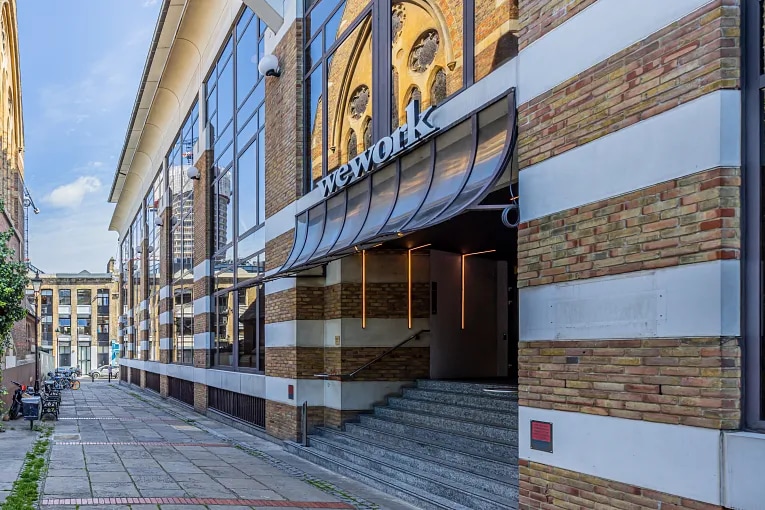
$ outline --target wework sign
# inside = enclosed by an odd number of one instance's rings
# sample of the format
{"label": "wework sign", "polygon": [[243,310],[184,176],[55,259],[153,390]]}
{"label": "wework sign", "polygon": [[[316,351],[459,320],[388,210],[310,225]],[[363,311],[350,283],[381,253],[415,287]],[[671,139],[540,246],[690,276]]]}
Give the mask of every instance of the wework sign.
{"label": "wework sign", "polygon": [[327,197],[342,189],[379,168],[403,151],[415,145],[429,135],[439,129],[431,123],[430,117],[434,110],[432,106],[420,114],[419,107],[419,101],[414,100],[406,107],[406,123],[398,128],[389,136],[383,138],[366,150],[319,181],[324,197]]}

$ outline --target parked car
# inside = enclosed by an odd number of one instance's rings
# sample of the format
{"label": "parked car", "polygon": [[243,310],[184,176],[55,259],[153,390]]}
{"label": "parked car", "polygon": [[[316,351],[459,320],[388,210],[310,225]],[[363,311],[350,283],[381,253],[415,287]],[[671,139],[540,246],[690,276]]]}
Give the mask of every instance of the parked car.
{"label": "parked car", "polygon": [[[103,365],[92,371],[88,375],[95,378],[108,378],[109,370],[109,365]],[[112,369],[112,378],[119,378],[119,365],[111,365]]]}

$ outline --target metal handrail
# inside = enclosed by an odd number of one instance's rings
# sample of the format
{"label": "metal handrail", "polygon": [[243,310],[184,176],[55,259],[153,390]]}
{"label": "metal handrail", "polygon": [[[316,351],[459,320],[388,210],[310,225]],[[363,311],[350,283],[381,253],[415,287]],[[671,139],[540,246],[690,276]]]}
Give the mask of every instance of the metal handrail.
{"label": "metal handrail", "polygon": [[431,332],[429,330],[421,330],[411,335],[404,340],[377,356],[376,357],[350,373],[344,374],[329,374],[325,373],[319,374],[314,374],[314,377],[321,378],[329,378],[333,377],[346,378],[353,378],[357,374],[390,354],[407,343],[411,341],[419,338],[422,334]]}

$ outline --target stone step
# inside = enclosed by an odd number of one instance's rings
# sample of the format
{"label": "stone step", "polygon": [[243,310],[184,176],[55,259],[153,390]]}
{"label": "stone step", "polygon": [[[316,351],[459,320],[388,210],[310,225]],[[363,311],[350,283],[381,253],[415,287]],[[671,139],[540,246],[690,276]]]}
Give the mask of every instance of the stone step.
{"label": "stone step", "polygon": [[442,497],[428,493],[416,487],[403,483],[357,465],[332,456],[311,447],[306,448],[296,443],[290,442],[285,442],[286,450],[308,461],[340,474],[361,482],[371,487],[395,496],[424,510],[468,510],[469,507],[452,502]]}
{"label": "stone step", "polygon": [[470,421],[482,424],[508,428],[517,428],[517,413],[490,410],[461,405],[448,404],[424,400],[418,400],[410,398],[396,397],[389,397],[388,402],[389,408],[398,409],[419,413],[424,413]]}
{"label": "stone step", "polygon": [[491,472],[480,472],[475,470],[475,466],[468,466],[454,461],[426,456],[410,451],[402,451],[376,441],[361,439],[339,431],[330,429],[319,429],[317,435],[312,437],[311,446],[333,453],[326,448],[324,443],[372,458],[382,460],[395,466],[403,466],[414,472],[428,473],[444,479],[452,481],[506,498],[512,498],[517,497],[518,478],[517,473],[517,466],[505,465],[504,476],[498,476]]}
{"label": "stone step", "polygon": [[[427,389],[437,391],[475,395],[499,399],[517,398],[517,386],[513,386],[505,384],[475,383],[467,382],[424,379],[418,379],[416,386],[419,389]],[[512,393],[489,393],[483,390],[490,388],[505,388],[514,392]]]}
{"label": "stone step", "polygon": [[508,427],[501,427],[440,415],[387,407],[375,406],[373,415],[390,420],[437,430],[451,432],[511,444],[517,444],[517,429]]}
{"label": "stone step", "polygon": [[510,443],[493,441],[488,439],[446,430],[437,430],[412,424],[393,421],[380,416],[368,415],[361,415],[359,424],[346,424],[346,429],[357,433],[356,427],[363,427],[406,438],[425,444],[438,445],[447,445],[451,448],[462,452],[500,461],[514,457],[517,458],[517,430],[514,434]]}
{"label": "stone step", "polygon": [[403,389],[403,397],[436,402],[453,405],[461,405],[485,409],[490,409],[501,411],[517,412],[517,398],[500,398],[488,396],[431,390],[414,387],[407,387]]}
{"label": "stone step", "polygon": [[461,505],[477,510],[498,510],[508,508],[517,503],[517,488],[507,486],[510,495],[501,496],[494,493],[489,493],[478,487],[469,484],[469,480],[459,481],[416,469],[406,465],[379,458],[357,449],[340,444],[314,437],[310,447],[322,451],[328,455],[381,474],[386,477],[418,488],[431,494],[438,495]]}
{"label": "stone step", "polygon": [[[464,451],[458,450],[457,446],[463,442],[471,443],[478,440],[451,435],[447,438],[442,437],[440,441],[434,435],[446,433],[435,433],[424,428],[420,438],[412,433],[412,428],[407,430],[408,435],[402,435],[366,426],[359,423],[348,423],[345,427],[345,433],[352,437],[371,442],[375,444],[420,456],[430,457],[435,462],[445,462],[455,464],[465,470],[507,481],[511,483],[517,483],[518,474],[517,461],[517,448],[501,444],[484,441],[483,455],[475,454],[476,449],[468,444]],[[503,459],[497,460],[486,456],[503,450],[506,455]]]}

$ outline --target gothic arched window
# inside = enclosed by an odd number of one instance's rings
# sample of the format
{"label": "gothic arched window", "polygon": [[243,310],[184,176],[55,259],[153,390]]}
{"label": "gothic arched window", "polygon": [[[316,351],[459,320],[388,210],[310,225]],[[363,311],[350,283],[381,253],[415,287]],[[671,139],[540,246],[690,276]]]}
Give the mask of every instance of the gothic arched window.
{"label": "gothic arched window", "polygon": [[435,106],[443,102],[447,95],[447,83],[445,71],[441,68],[439,68],[436,73],[430,91],[431,105]]}
{"label": "gothic arched window", "polygon": [[358,143],[357,136],[354,130],[351,128],[348,140],[347,156],[349,160],[357,156],[358,152]]}

